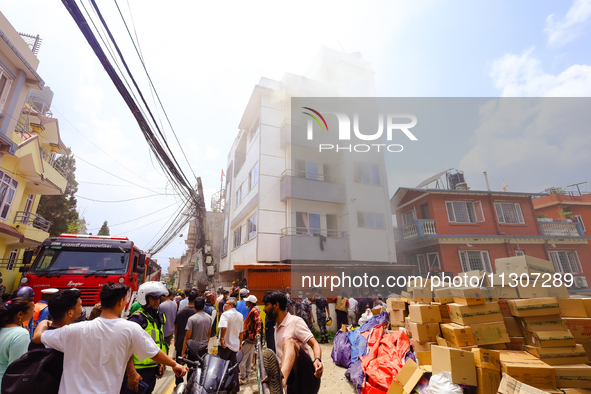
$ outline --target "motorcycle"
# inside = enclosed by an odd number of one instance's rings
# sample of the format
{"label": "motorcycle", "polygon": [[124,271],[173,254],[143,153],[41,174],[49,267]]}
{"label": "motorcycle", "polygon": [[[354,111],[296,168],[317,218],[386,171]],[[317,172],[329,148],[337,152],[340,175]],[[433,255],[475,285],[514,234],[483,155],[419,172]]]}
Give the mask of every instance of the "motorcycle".
{"label": "motorcycle", "polygon": [[212,354],[207,354],[203,356],[198,356],[198,347],[196,341],[188,340],[187,346],[190,356],[196,359],[195,361],[181,357],[177,357],[177,361],[187,364],[191,372],[191,376],[186,383],[180,383],[173,392],[173,394],[230,394],[234,388],[235,383],[234,376],[239,373],[238,368],[243,356],[240,350],[236,356],[236,363],[232,363],[217,356]]}

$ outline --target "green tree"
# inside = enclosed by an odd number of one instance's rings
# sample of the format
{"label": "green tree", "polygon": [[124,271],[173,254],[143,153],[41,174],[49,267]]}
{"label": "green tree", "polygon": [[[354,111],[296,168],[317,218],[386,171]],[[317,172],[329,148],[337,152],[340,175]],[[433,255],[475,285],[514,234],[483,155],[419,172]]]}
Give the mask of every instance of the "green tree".
{"label": "green tree", "polygon": [[98,233],[99,236],[110,236],[110,232],[107,221],[105,221],[101,227]]}
{"label": "green tree", "polygon": [[173,288],[175,284],[177,275],[178,273],[177,271],[173,271],[168,275],[167,286],[169,288]]}
{"label": "green tree", "polygon": [[67,233],[74,229],[79,221],[79,214],[76,209],[77,207],[77,200],[75,196],[78,190],[78,184],[75,178],[76,162],[72,153],[58,157],[55,164],[60,167],[67,174],[66,178],[68,182],[63,194],[59,195],[43,195],[40,200],[37,213],[53,223],[49,230],[49,234],[53,237],[58,236],[62,233]]}

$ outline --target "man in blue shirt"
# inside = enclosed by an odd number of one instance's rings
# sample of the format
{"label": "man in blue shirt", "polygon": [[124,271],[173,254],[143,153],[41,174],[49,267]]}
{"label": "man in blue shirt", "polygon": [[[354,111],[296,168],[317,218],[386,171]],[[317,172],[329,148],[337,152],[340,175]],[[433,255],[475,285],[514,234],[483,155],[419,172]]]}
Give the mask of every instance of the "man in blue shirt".
{"label": "man in blue shirt", "polygon": [[245,320],[247,315],[248,315],[249,310],[246,304],[245,297],[246,299],[249,295],[249,290],[245,288],[244,288],[239,291],[241,301],[237,301],[237,305],[236,310],[242,314],[243,318],[243,320]]}
{"label": "man in blue shirt", "polygon": [[29,321],[29,325],[28,326],[30,335],[30,339],[32,339],[35,330],[39,322],[47,319],[49,315],[48,302],[54,294],[58,293],[60,289],[52,288],[41,290],[42,296],[40,301],[35,304],[34,315]]}

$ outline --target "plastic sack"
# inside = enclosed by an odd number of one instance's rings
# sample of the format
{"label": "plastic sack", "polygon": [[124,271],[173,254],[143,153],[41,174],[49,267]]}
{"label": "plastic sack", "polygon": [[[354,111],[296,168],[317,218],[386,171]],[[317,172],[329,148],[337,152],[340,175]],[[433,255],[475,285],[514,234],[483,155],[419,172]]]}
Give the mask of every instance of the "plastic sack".
{"label": "plastic sack", "polygon": [[331,355],[334,364],[343,367],[348,368],[351,363],[351,355],[352,349],[351,344],[348,333],[339,330],[336,334],[333,341],[333,347]]}
{"label": "plastic sack", "polygon": [[[365,373],[367,377],[366,385],[362,391],[363,394],[371,394],[381,392],[386,393],[400,370],[404,364],[406,355],[410,352],[410,345],[408,337],[404,331],[400,331],[393,333],[380,336],[384,329],[380,326],[372,330],[372,335],[369,342],[373,345],[367,357],[363,359],[362,364]],[[373,343],[374,337],[380,337],[379,342]]]}
{"label": "plastic sack", "polygon": [[365,375],[362,369],[360,359],[356,362],[351,364],[349,368],[345,373],[346,378],[354,385],[356,389],[358,394],[360,394],[364,384],[365,379]]}
{"label": "plastic sack", "polygon": [[441,373],[432,376],[430,380],[428,390],[429,394],[462,394],[463,391],[460,385],[453,383],[452,378],[451,372],[439,372]]}
{"label": "plastic sack", "polygon": [[359,356],[365,356],[367,352],[367,339],[361,335],[361,330],[358,328],[349,332],[349,339],[351,346],[351,365],[359,360]]}
{"label": "plastic sack", "polygon": [[367,310],[363,313],[362,313],[358,322],[359,325],[361,326],[366,322],[370,320],[373,316],[373,315],[370,310]]}
{"label": "plastic sack", "polygon": [[381,313],[372,317],[364,323],[361,325],[361,332],[369,331],[371,329],[379,325],[383,325],[389,321],[389,316],[388,312],[381,312]]}

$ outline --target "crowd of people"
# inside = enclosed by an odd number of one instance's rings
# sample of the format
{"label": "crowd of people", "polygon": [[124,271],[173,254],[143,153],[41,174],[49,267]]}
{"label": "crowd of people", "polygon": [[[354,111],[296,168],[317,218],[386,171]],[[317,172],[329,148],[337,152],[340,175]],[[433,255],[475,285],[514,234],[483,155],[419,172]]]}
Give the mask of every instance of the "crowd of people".
{"label": "crowd of people", "polygon": [[[303,296],[301,291],[295,299],[289,288],[267,292],[262,300],[264,307],[258,306],[259,301],[247,288],[235,283],[229,291],[221,287],[216,291],[193,289],[174,291],[168,289],[160,282],[148,282],[140,286],[136,302],[132,305],[127,320],[120,317],[132,293],[127,285],[111,282],[102,288],[99,302],[86,319],[84,315],[79,290],[44,289],[38,303],[33,303],[34,291],[26,286],[4,298],[0,307],[0,380],[9,365],[29,351],[50,348],[63,353],[63,372],[60,382],[60,392],[88,392],[89,383],[96,388],[96,392],[121,393],[136,393],[142,387],[148,394],[153,392],[158,378],[163,376],[165,366],[171,366],[176,375],[176,384],[181,383],[188,368],[176,363],[169,355],[173,345],[176,355],[195,360],[209,353],[214,353],[221,358],[236,364],[238,352],[242,352],[238,374],[234,374],[236,393],[253,371],[257,337],[261,336],[267,347],[276,353],[284,379],[283,384],[289,393],[303,392],[317,393],[323,369],[320,344],[328,342],[327,326],[332,322],[329,304],[320,289],[314,288]],[[383,297],[374,291],[349,297],[344,293],[334,299],[337,325],[357,325],[369,308],[384,305]],[[187,349],[189,339],[197,344],[198,354],[194,355]],[[320,342],[314,340],[313,325],[317,321],[320,333]],[[261,312],[265,312],[265,323],[261,318]],[[84,370],[83,375],[73,371]]]}

